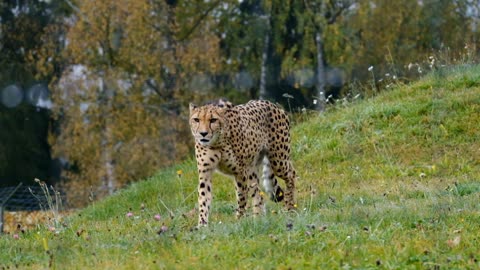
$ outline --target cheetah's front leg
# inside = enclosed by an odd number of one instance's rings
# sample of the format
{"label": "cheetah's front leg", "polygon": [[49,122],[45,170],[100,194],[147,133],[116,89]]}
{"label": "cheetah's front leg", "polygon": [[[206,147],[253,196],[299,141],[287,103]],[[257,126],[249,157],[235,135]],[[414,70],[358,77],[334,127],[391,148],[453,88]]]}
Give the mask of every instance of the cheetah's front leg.
{"label": "cheetah's front leg", "polygon": [[206,226],[208,222],[210,207],[212,200],[212,177],[213,173],[217,166],[220,159],[220,154],[214,151],[209,151],[201,147],[196,147],[197,164],[199,176],[198,195],[199,214],[198,225],[201,226]]}
{"label": "cheetah's front leg", "polygon": [[211,179],[212,175],[212,170],[205,170],[201,173],[199,168],[199,174],[198,197],[199,213],[198,226],[207,226],[208,222],[210,207],[212,199],[212,195],[211,191],[212,183]]}

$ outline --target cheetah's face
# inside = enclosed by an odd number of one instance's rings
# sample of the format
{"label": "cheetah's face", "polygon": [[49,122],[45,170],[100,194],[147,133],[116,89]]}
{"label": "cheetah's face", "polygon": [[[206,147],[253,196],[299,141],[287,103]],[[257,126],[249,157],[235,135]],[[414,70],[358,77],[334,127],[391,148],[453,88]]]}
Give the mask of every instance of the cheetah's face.
{"label": "cheetah's face", "polygon": [[210,146],[215,145],[222,133],[222,130],[225,124],[224,115],[226,109],[217,106],[209,105],[198,107],[190,103],[190,127],[196,143],[205,146]]}

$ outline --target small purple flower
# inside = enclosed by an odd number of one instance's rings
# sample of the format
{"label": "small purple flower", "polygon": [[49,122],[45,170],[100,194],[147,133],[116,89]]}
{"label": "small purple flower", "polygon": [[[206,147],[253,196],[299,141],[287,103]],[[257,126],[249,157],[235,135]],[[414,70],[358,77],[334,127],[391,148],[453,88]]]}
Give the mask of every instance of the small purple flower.
{"label": "small purple flower", "polygon": [[13,234],[13,238],[15,239],[19,239],[19,235],[17,234]]}
{"label": "small purple flower", "polygon": [[154,214],[154,219],[158,221],[162,220],[161,219],[161,215],[157,214],[155,216]]}
{"label": "small purple flower", "polygon": [[126,217],[133,217],[133,213],[132,212],[128,212],[126,215]]}

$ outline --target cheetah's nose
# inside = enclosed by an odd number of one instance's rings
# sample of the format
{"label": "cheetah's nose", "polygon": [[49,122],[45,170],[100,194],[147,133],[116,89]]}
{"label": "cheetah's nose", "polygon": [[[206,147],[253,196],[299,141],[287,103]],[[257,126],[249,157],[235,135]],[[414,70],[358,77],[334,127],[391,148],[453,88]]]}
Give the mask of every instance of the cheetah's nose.
{"label": "cheetah's nose", "polygon": [[200,132],[200,136],[201,134],[203,138],[204,137],[209,133],[207,132]]}

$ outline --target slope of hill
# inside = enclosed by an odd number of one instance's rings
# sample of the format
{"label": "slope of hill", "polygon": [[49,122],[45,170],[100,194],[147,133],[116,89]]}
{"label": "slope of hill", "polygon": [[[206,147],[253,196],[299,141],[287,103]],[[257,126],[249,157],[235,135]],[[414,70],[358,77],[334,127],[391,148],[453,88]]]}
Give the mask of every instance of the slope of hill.
{"label": "slope of hill", "polygon": [[296,168],[299,173],[297,213],[285,213],[280,205],[268,202],[266,216],[234,219],[235,198],[231,180],[217,174],[214,179],[214,199],[210,227],[198,230],[190,230],[196,223],[195,207],[197,178],[194,162],[189,161],[159,173],[83,210],[61,222],[52,221],[35,231],[16,236],[6,235],[0,237],[0,267],[81,269],[85,268],[112,269],[278,269],[393,268],[476,268],[480,266],[478,232],[480,204],[480,66],[439,70],[415,83],[396,87],[373,98],[335,107],[321,115],[314,114],[298,116],[293,131],[293,155]]}

